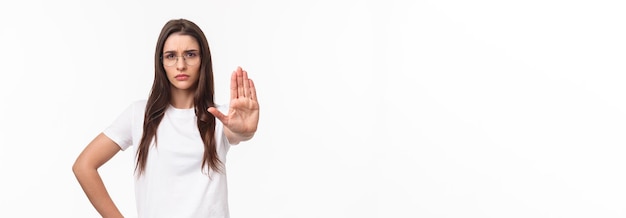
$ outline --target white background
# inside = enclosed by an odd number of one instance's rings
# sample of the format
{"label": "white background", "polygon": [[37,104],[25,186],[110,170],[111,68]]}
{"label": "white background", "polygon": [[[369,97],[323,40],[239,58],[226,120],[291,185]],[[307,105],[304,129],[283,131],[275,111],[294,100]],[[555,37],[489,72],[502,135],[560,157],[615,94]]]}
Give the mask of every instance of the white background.
{"label": "white background", "polygon": [[[231,217],[306,218],[365,217],[534,217],[626,217],[626,136],[626,12],[624,1],[559,1],[555,0],[507,1],[253,1],[239,1],[73,1],[3,1],[0,5],[0,217],[98,217],[70,170],[78,153],[132,101],[147,97],[153,78],[153,52],[161,26],[171,18],[187,18],[197,23],[207,34],[214,60],[217,101],[225,104],[228,96],[229,74],[241,65],[256,82],[262,112],[257,137],[230,150],[228,164]],[[132,152],[121,152],[100,169],[111,196],[125,215],[135,217]]]}

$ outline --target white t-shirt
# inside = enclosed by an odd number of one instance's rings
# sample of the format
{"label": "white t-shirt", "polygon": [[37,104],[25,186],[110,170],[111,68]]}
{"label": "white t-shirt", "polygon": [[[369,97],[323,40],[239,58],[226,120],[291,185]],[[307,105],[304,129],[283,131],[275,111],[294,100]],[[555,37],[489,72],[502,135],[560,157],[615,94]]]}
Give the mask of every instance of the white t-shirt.
{"label": "white t-shirt", "polygon": [[[156,146],[151,145],[144,173],[135,179],[135,192],[138,216],[142,218],[201,218],[229,218],[229,213],[226,172],[225,168],[221,174],[211,170],[209,178],[206,168],[201,169],[204,151],[204,146],[198,131],[194,109],[177,109],[170,105],[157,129],[158,140]],[[142,136],[146,100],[141,100],[132,103],[109,127],[104,130],[104,134],[115,142],[124,150],[131,146],[135,155]],[[217,153],[222,163],[226,165],[226,155],[231,145],[223,133],[223,124],[217,119],[215,131]],[[225,108],[221,106],[219,110],[224,112]]]}

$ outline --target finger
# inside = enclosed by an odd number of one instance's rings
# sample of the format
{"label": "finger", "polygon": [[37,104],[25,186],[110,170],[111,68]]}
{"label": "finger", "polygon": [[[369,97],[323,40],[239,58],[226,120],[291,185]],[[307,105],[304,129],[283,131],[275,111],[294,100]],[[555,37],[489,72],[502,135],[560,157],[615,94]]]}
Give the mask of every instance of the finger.
{"label": "finger", "polygon": [[249,79],[250,95],[251,99],[252,99],[256,100],[257,99],[256,92],[253,80],[251,79]]}
{"label": "finger", "polygon": [[237,77],[237,86],[238,96],[236,97],[240,98],[245,96],[243,84],[243,79],[241,67],[238,67],[236,71]]}
{"label": "finger", "polygon": [[212,114],[224,124],[227,124],[228,120],[227,121],[227,116],[222,113],[214,107],[209,107],[207,110],[208,112]]}
{"label": "finger", "polygon": [[249,97],[251,96],[249,90],[249,79],[247,73],[247,71],[243,70],[245,71],[242,71],[242,80],[244,92],[244,97],[250,98]]}
{"label": "finger", "polygon": [[236,73],[234,70],[231,76],[230,95],[231,99],[236,99],[237,97],[238,90],[237,89],[237,78]]}

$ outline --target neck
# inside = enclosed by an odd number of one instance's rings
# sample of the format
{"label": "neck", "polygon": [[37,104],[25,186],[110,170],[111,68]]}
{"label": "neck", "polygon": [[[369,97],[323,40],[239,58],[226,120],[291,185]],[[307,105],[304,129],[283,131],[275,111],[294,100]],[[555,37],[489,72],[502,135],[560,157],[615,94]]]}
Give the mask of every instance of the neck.
{"label": "neck", "polygon": [[170,102],[173,107],[181,109],[188,109],[193,107],[194,105],[194,91],[187,90],[173,89],[172,88],[171,102]]}

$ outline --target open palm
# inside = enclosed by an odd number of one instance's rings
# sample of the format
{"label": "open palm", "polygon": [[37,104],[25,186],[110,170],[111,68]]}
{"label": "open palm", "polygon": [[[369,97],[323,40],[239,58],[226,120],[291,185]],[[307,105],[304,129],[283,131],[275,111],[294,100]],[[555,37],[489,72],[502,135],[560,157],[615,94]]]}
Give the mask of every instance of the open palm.
{"label": "open palm", "polygon": [[241,137],[242,138],[249,138],[256,132],[259,120],[259,105],[257,100],[256,91],[253,81],[248,78],[248,73],[239,67],[231,74],[230,97],[230,101],[228,113],[226,116],[214,107],[210,107],[208,111],[221,121],[228,131]]}

